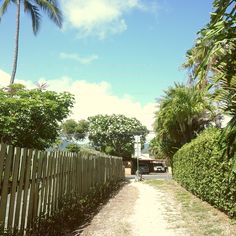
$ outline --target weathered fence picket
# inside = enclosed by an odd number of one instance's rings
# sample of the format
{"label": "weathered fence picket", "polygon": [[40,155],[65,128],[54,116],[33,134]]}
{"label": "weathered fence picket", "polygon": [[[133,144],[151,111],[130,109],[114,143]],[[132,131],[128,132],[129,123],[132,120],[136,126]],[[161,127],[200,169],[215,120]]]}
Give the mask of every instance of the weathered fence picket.
{"label": "weathered fence picket", "polygon": [[9,180],[11,171],[11,167],[13,156],[13,148],[12,146],[8,146],[8,153],[4,152],[2,158],[6,159],[5,160],[5,167],[3,180],[3,184],[1,188],[1,195],[0,212],[0,222],[2,222],[2,225],[5,225],[6,216],[7,206],[7,202],[9,187]]}
{"label": "weathered fence picket", "polygon": [[14,208],[15,204],[15,199],[17,187],[18,176],[20,161],[20,156],[21,152],[20,148],[16,148],[16,152],[15,157],[13,170],[12,179],[12,185],[10,197],[10,202],[8,218],[8,228],[12,228]]}
{"label": "weathered fence picket", "polygon": [[78,196],[86,194],[93,188],[108,182],[123,178],[122,163],[122,159],[105,155],[97,152],[91,153],[85,152],[81,152],[77,154],[65,152],[46,152],[22,148],[17,148],[1,143],[0,146],[0,227],[20,233],[24,235],[26,228],[31,228],[36,219],[40,219],[41,216],[47,217],[54,214],[58,209],[60,199],[71,195]]}

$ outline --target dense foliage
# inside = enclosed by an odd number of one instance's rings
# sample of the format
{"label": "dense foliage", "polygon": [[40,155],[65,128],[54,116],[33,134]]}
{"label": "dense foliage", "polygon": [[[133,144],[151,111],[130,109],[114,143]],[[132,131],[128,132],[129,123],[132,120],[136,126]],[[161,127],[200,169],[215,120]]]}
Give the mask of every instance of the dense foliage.
{"label": "dense foliage", "polygon": [[123,115],[96,115],[88,118],[89,126],[88,136],[91,143],[96,149],[109,154],[124,157],[130,157],[134,152],[134,135],[141,135],[141,139],[142,145],[145,141],[145,137],[148,132],[147,128],[140,123],[136,118],[128,118]]}
{"label": "dense foliage", "polygon": [[236,6],[236,2],[233,0],[215,0],[213,4],[214,11],[211,15],[210,21],[203,29],[198,32],[198,37],[194,46],[187,53],[187,59],[184,65],[186,67],[190,70],[190,75],[192,80],[196,80],[200,87],[204,87],[204,85],[216,83],[215,77],[220,77],[219,80],[223,79],[227,77],[229,81],[235,78],[235,65],[236,61],[235,57],[236,49],[236,28],[235,24]]}
{"label": "dense foliage", "polygon": [[198,33],[198,37],[193,48],[188,51],[186,62],[184,66],[188,68],[190,72],[191,81],[196,81],[200,88],[210,85],[211,89],[214,86],[215,96],[219,101],[219,106],[227,114],[231,116],[231,119],[222,135],[223,136],[222,140],[227,143],[227,149],[229,156],[233,156],[236,150],[236,26],[235,22],[236,16],[236,1],[232,0],[215,0],[213,4],[214,11],[211,15],[211,21]]}
{"label": "dense foliage", "polygon": [[155,144],[156,151],[158,151],[159,155],[166,156],[171,158],[176,151],[184,144],[191,141],[197,134],[204,129],[211,119],[212,113],[212,107],[206,93],[202,91],[200,91],[194,87],[188,87],[181,85],[175,85],[175,87],[171,87],[165,92],[165,96],[161,99],[160,110],[156,113],[156,117],[154,125],[154,129],[156,133]]}
{"label": "dense foliage", "polygon": [[75,120],[71,119],[67,120],[62,124],[62,132],[65,137],[70,140],[72,139],[79,140],[83,140],[86,136],[88,132],[89,122],[85,120],[81,120],[77,122]]}
{"label": "dense foliage", "polygon": [[71,143],[66,146],[66,150],[73,153],[77,153],[80,152],[81,147],[77,144],[73,143]]}
{"label": "dense foliage", "polygon": [[236,173],[232,172],[233,160],[226,155],[223,155],[222,147],[219,143],[219,140],[221,131],[215,128],[210,128],[201,133],[198,137],[182,147],[173,157],[173,168],[174,178],[187,189],[204,200],[233,216],[236,216]]}
{"label": "dense foliage", "polygon": [[43,91],[39,89],[31,89],[33,90],[26,89],[23,85],[15,84],[5,88],[0,88],[0,139],[4,142],[15,146],[39,149],[41,150],[46,148],[53,144],[58,136],[58,133],[60,128],[59,123],[69,115],[70,109],[73,105],[73,96],[68,93],[58,93],[51,91]]}
{"label": "dense foliage", "polygon": [[159,159],[166,159],[167,157],[162,150],[160,143],[156,135],[149,143],[149,151],[150,155],[154,156],[154,158]]}

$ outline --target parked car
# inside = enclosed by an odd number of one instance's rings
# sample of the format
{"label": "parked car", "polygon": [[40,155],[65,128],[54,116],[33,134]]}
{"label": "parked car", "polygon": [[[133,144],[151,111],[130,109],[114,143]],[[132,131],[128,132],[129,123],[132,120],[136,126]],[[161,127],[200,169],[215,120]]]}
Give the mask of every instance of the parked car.
{"label": "parked car", "polygon": [[166,172],[167,170],[167,165],[166,167],[164,163],[156,163],[154,167],[154,171],[157,172]]}
{"label": "parked car", "polygon": [[149,166],[146,164],[140,164],[139,166],[139,170],[140,174],[149,174],[150,170],[149,171]]}

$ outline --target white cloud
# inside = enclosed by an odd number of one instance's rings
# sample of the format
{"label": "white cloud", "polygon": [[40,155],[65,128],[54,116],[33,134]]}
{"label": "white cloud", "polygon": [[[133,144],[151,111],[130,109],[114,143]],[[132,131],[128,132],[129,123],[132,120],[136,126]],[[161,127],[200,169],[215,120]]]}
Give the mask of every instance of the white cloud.
{"label": "white cloud", "polygon": [[109,34],[115,34],[123,32],[127,29],[127,24],[124,18],[125,14],[133,10],[139,9],[140,10],[147,11],[148,9],[153,10],[154,5],[152,4],[154,0],[152,0],[148,3],[144,4],[142,0],[61,0],[63,10],[67,25],[71,27],[79,30],[80,37],[84,37],[90,35],[96,35],[101,39],[105,38]]}
{"label": "white cloud", "polygon": [[[9,74],[4,71],[0,69],[0,87],[3,86],[8,86],[10,82],[10,74]],[[35,88],[35,84],[31,81],[21,80],[17,79],[16,78],[15,83],[19,83],[23,84],[27,86],[27,88]]]}
{"label": "white cloud", "polygon": [[[145,105],[141,105],[141,103],[135,100],[130,96],[126,94],[121,97],[116,96],[112,94],[112,88],[110,84],[104,81],[99,83],[90,83],[86,81],[82,80],[74,81],[70,78],[65,76],[58,79],[46,81],[45,79],[39,79],[40,84],[47,82],[48,86],[47,90],[52,90],[60,92],[67,91],[75,95],[75,102],[74,107],[72,111],[71,118],[78,120],[81,119],[86,119],[87,117],[99,114],[123,114],[128,117],[136,117],[141,123],[145,125],[151,130],[154,119],[154,113],[157,109],[155,103],[150,102]],[[8,85],[9,81],[9,75],[3,71],[0,70],[0,86],[4,86]],[[16,80],[17,83],[23,83],[29,88],[35,87],[35,84],[31,81],[20,80]],[[4,77],[6,79],[1,79]]]}
{"label": "white cloud", "polygon": [[9,84],[10,80],[10,75],[4,71],[0,69],[0,85],[5,86]]}
{"label": "white cloud", "polygon": [[79,55],[80,54],[72,53],[62,53],[64,52],[60,53],[60,55],[59,55],[61,59],[66,59],[73,60],[77,61],[82,64],[89,64],[94,61],[98,59],[99,58],[98,55],[94,54],[93,55],[85,56],[84,57]]}
{"label": "white cloud", "polygon": [[86,119],[87,117],[99,114],[123,114],[129,117],[135,117],[139,120],[150,129],[152,129],[153,117],[157,106],[153,103],[149,103],[143,106],[138,102],[133,99],[128,95],[125,95],[121,97],[116,96],[112,94],[112,89],[110,84],[106,82],[94,83],[90,83],[82,80],[76,81],[72,81],[69,77],[64,77],[58,80],[52,80],[48,81],[49,88],[58,91],[69,91],[75,95],[75,105],[71,117],[75,119]]}

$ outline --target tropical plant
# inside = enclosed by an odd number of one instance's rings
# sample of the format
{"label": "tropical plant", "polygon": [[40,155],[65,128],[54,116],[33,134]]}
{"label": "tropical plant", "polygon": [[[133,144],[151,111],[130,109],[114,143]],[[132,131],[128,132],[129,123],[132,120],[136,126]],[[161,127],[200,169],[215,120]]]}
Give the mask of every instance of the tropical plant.
{"label": "tropical plant", "polygon": [[0,89],[0,140],[8,144],[11,144],[15,146],[33,148],[42,150],[51,146],[59,135],[60,127],[60,122],[68,116],[73,105],[74,99],[72,95],[66,92],[58,93],[51,91],[43,91],[39,89],[27,89],[22,85],[14,84],[8,87]]}
{"label": "tropical plant", "polygon": [[156,142],[158,145],[158,149],[160,149],[162,153],[171,159],[173,155],[180,147],[186,143],[191,141],[194,137],[208,125],[214,115],[212,111],[212,106],[209,99],[207,97],[207,93],[203,91],[200,91],[194,87],[188,87],[181,85],[176,84],[175,87],[171,87],[165,92],[165,96],[161,99],[160,110],[156,113],[156,117],[154,125],[154,129],[156,133]]}
{"label": "tropical plant", "polygon": [[148,132],[147,128],[140,123],[136,118],[129,118],[122,115],[96,115],[88,118],[89,125],[88,136],[91,143],[93,147],[100,151],[113,155],[120,156],[126,158],[130,158],[134,151],[134,135],[141,135],[141,141],[143,145],[145,141],[145,137]]}
{"label": "tropical plant", "polygon": [[157,137],[155,137],[150,141],[149,146],[149,153],[157,159],[166,159],[166,155],[163,152],[161,148],[160,143]]}
{"label": "tropical plant", "polygon": [[236,15],[236,0],[215,0],[213,4],[214,11],[211,15],[211,21],[198,33],[198,37],[195,46],[187,52],[187,59],[185,65],[190,71],[191,78],[195,80],[200,87],[205,87],[206,84],[210,84],[210,87],[217,87],[214,91],[214,97],[219,101],[219,105],[225,113],[231,115],[231,119],[227,126],[222,134],[222,141],[227,142],[227,151],[230,156],[233,156],[236,150],[236,74],[236,27],[235,23]]}
{"label": "tropical plant", "polygon": [[210,84],[215,84],[216,80],[214,78],[216,74],[219,79],[219,75],[224,76],[227,69],[227,74],[231,74],[232,77],[235,73],[235,68],[229,66],[229,63],[235,63],[236,30],[235,32],[236,26],[235,27],[236,2],[233,0],[215,0],[213,4],[215,11],[211,15],[211,21],[203,29],[198,32],[198,37],[194,46],[194,47],[189,50],[186,55],[186,61],[183,66],[190,70],[191,79],[196,80],[198,84],[202,87],[210,82]]}
{"label": "tropical plant", "polygon": [[8,8],[11,4],[15,4],[17,9],[16,14],[16,29],[15,50],[13,62],[13,67],[10,81],[10,85],[14,83],[15,76],[17,68],[19,45],[20,23],[21,7],[24,7],[24,12],[30,15],[32,23],[32,28],[35,35],[38,33],[40,27],[42,15],[41,15],[40,11],[44,12],[58,27],[62,27],[62,14],[59,8],[57,0],[3,0],[0,9],[0,21],[2,17],[6,12]]}

